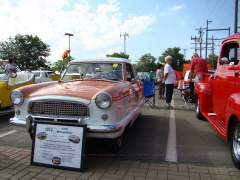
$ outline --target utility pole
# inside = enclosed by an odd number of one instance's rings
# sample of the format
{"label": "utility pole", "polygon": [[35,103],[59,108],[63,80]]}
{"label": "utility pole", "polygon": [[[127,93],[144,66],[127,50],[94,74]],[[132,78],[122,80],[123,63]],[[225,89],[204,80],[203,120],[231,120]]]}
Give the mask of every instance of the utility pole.
{"label": "utility pole", "polygon": [[189,49],[183,49],[184,53],[184,60],[186,60],[186,51]]}
{"label": "utility pole", "polygon": [[238,31],[238,0],[235,0],[235,18],[234,29],[234,33],[237,33]]}
{"label": "utility pole", "polygon": [[202,38],[203,32],[203,28],[200,27],[199,32],[200,36],[198,42],[199,40],[200,46],[200,57],[202,57]]}
{"label": "utility pole", "polygon": [[126,33],[122,34],[120,32],[120,39],[122,35],[123,37],[124,35],[124,52],[126,55],[126,37],[130,38],[129,37],[129,34],[125,32]]}
{"label": "utility pole", "polygon": [[194,40],[195,41],[194,45],[195,43],[195,53],[197,53],[197,42],[196,44],[197,39],[195,35],[194,39],[191,35],[191,40]]}
{"label": "utility pole", "polygon": [[212,22],[213,21],[208,21],[207,19],[206,33],[206,40],[205,53],[205,59],[207,59],[207,50],[208,46],[207,48],[208,44],[208,24]]}
{"label": "utility pole", "polygon": [[214,69],[214,39],[212,35],[212,69]]}

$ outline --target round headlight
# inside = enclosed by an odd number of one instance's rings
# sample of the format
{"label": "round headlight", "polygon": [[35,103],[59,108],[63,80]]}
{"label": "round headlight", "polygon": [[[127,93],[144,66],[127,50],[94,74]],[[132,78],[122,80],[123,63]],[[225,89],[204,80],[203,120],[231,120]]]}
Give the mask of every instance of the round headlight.
{"label": "round headlight", "polygon": [[103,93],[98,94],[96,97],[95,101],[97,106],[102,109],[107,109],[111,107],[112,103],[112,97],[109,93],[105,92],[101,92]]}
{"label": "round headlight", "polygon": [[23,96],[24,96],[22,92],[19,90],[15,90],[11,92],[10,96],[11,102],[15,105],[21,105],[23,102],[24,101]]}

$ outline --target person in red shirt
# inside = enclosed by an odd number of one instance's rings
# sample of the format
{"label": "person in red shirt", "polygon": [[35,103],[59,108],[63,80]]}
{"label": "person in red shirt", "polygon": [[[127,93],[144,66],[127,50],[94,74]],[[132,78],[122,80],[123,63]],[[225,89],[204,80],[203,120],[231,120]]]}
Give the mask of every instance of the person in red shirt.
{"label": "person in red shirt", "polygon": [[192,57],[191,64],[190,80],[191,82],[193,77],[195,74],[195,82],[201,81],[203,77],[203,73],[208,73],[208,69],[206,60],[200,57],[199,56],[197,53],[194,53]]}

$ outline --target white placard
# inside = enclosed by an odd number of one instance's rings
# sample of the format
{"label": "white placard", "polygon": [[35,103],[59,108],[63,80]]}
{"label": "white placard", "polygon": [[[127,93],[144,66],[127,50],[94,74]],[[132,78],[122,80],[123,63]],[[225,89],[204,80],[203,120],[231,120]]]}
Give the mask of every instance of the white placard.
{"label": "white placard", "polygon": [[34,152],[32,160],[34,164],[35,163],[58,166],[81,169],[82,157],[82,151],[84,139],[84,127],[78,126],[74,126],[54,124],[47,124],[37,123],[35,127],[36,128],[34,147]]}

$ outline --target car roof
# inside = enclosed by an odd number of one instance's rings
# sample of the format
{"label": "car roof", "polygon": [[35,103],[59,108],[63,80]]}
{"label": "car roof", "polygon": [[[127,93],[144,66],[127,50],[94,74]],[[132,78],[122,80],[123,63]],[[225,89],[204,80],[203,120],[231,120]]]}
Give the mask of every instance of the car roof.
{"label": "car roof", "polygon": [[234,34],[230,36],[229,36],[222,41],[222,44],[227,41],[229,40],[238,39],[240,38],[240,33],[235,33],[237,34]]}
{"label": "car roof", "polygon": [[127,59],[121,58],[108,57],[106,58],[93,58],[85,59],[73,60],[69,63],[71,64],[71,63],[86,62],[116,62],[120,63],[124,62],[127,63],[131,63],[131,61]]}

